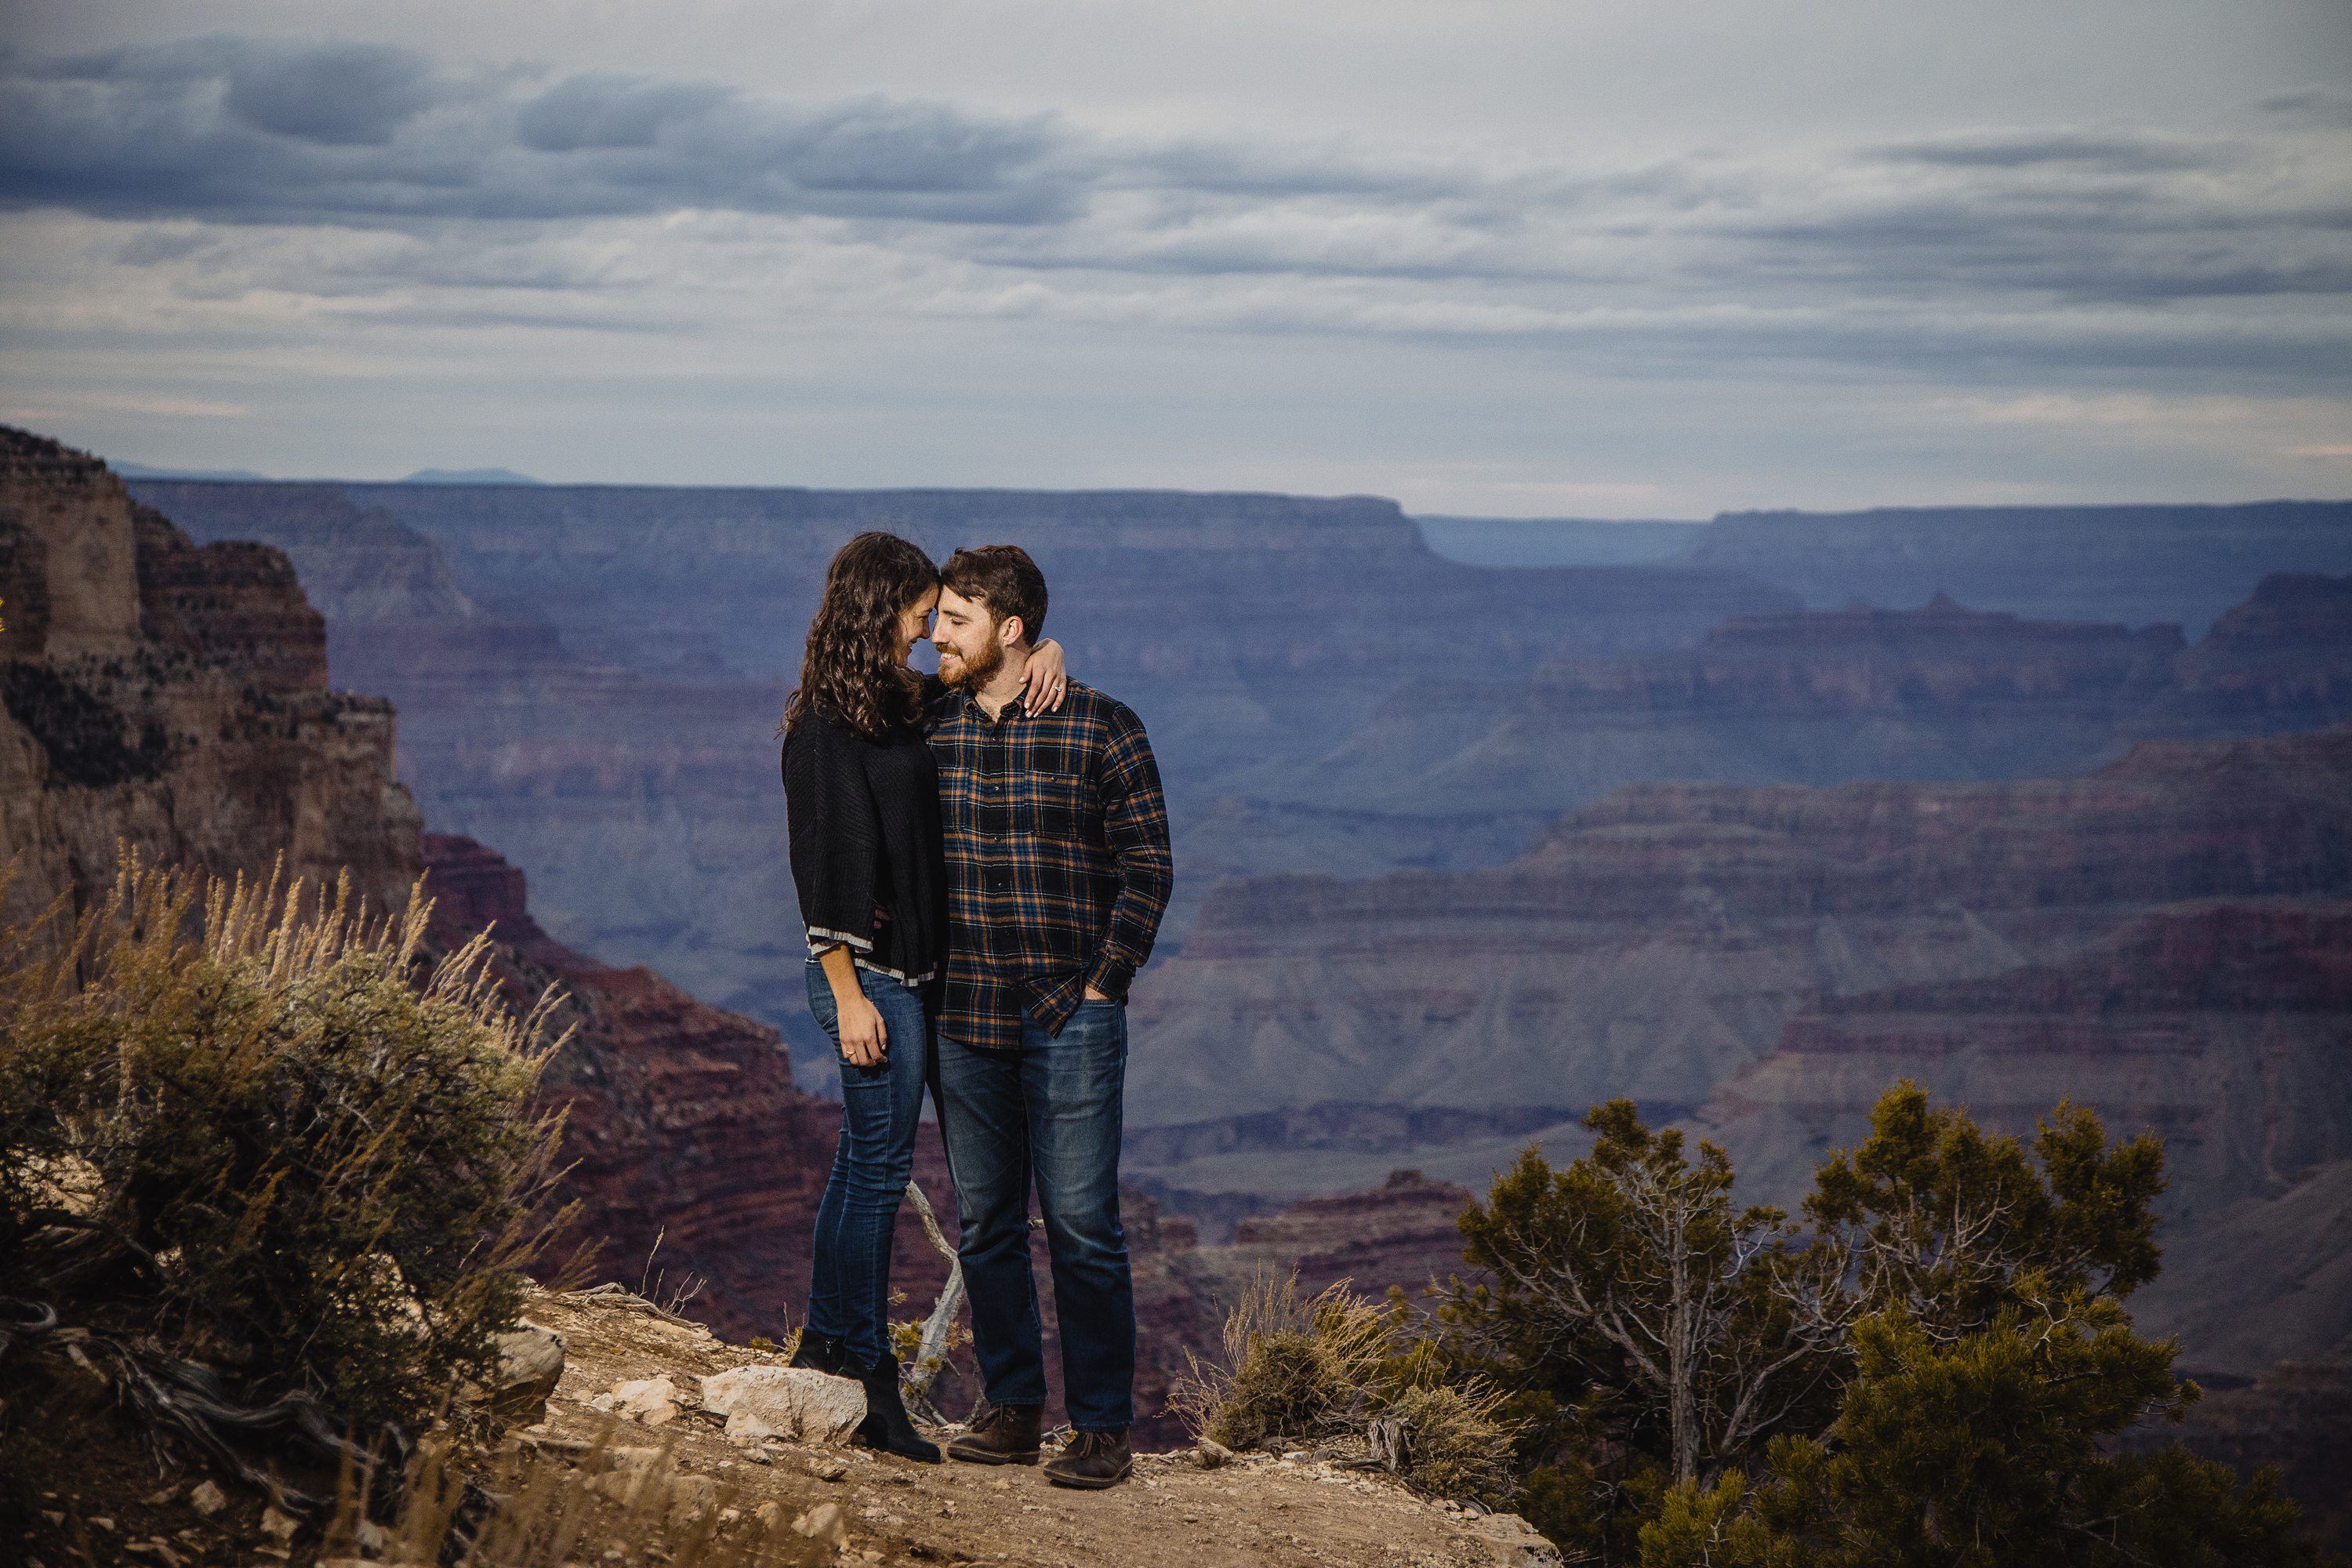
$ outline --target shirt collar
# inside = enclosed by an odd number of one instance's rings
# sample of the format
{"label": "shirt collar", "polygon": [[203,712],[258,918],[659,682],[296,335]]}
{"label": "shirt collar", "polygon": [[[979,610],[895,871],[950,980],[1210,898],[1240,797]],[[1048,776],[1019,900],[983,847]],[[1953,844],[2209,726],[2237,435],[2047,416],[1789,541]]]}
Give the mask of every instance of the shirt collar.
{"label": "shirt collar", "polygon": [[976,693],[967,689],[961,692],[970,712],[981,721],[986,723],[1002,723],[1028,716],[1025,707],[1025,691],[1016,695],[1005,704],[996,716],[992,718],[978,700]]}

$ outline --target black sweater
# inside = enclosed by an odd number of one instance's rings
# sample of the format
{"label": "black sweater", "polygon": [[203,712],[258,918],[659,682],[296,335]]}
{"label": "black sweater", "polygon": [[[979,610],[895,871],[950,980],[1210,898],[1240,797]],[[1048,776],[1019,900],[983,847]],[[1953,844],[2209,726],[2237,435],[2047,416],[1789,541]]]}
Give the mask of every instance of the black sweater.
{"label": "black sweater", "polygon": [[906,728],[872,741],[830,718],[810,712],[790,728],[783,743],[782,767],[788,812],[791,865],[813,950],[835,943],[849,945],[863,964],[913,984],[927,983],[944,970],[948,928],[947,883],[936,767],[930,749],[918,729]]}

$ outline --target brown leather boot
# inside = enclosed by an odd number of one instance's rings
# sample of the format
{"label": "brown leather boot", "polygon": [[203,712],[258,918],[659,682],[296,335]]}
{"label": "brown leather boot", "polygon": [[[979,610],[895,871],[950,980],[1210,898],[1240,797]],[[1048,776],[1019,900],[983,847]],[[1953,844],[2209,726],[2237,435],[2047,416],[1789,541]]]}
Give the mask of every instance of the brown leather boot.
{"label": "brown leather boot", "polygon": [[1116,1485],[1130,1475],[1134,1459],[1126,1430],[1111,1432],[1076,1431],[1063,1450],[1045,1464],[1043,1473],[1054,1485],[1087,1489],[1103,1489]]}
{"label": "brown leather boot", "polygon": [[1034,1465],[1039,1463],[1042,1407],[1037,1405],[1005,1406],[985,1405],[974,1416],[967,1432],[950,1440],[946,1452],[952,1459],[991,1465],[1016,1464]]}

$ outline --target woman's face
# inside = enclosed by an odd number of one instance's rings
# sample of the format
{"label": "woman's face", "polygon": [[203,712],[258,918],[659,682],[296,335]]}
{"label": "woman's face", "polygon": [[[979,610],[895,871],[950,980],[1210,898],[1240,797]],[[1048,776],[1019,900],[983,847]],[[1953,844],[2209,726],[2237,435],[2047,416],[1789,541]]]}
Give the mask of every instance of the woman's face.
{"label": "woman's face", "polygon": [[935,586],[927,590],[900,612],[896,653],[898,663],[908,663],[914,644],[927,636],[930,620],[939,600],[939,589]]}

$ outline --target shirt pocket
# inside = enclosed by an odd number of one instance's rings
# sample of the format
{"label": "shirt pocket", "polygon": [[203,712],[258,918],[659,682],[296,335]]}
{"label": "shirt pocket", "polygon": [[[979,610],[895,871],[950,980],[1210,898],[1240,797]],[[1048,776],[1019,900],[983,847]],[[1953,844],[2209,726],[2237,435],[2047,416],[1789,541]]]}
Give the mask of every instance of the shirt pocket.
{"label": "shirt pocket", "polygon": [[1028,829],[1041,838],[1075,843],[1089,840],[1092,801],[1087,780],[1081,775],[1034,772],[1028,776],[1025,805]]}

